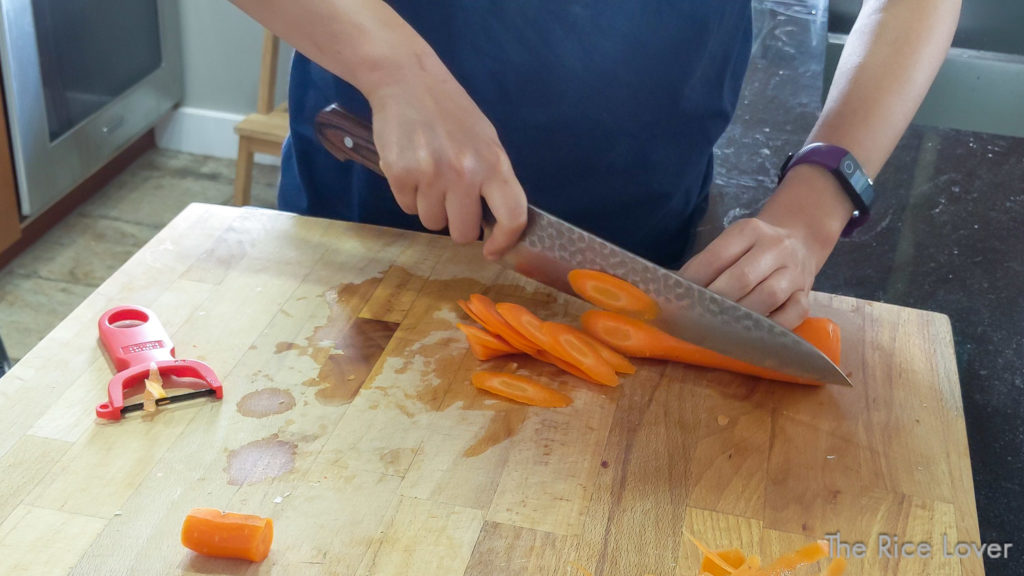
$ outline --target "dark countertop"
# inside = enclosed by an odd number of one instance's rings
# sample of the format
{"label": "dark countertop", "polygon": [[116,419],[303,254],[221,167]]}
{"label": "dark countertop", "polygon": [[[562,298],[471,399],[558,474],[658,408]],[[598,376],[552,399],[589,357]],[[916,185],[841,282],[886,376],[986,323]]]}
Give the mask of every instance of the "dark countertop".
{"label": "dark countertop", "polygon": [[[1024,139],[912,125],[877,179],[873,218],[854,238],[842,240],[815,282],[816,290],[944,313],[950,316],[953,328],[982,536],[984,542],[1014,543],[1009,560],[987,560],[986,571],[991,576],[1024,574],[1024,305],[1020,295],[1024,280]],[[825,0],[755,0],[755,47],[736,118],[716,149],[717,169],[710,208],[699,229],[697,245],[703,246],[735,219],[754,215],[771,191],[778,166],[789,151],[799,148],[820,111],[826,30]]]}

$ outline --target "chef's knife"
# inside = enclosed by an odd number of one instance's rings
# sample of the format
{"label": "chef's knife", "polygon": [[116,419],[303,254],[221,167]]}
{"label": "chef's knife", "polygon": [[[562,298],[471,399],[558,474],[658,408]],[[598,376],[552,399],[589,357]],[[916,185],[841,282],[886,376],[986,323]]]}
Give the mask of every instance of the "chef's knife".
{"label": "chef's knife", "polygon": [[[660,315],[650,323],[676,337],[742,361],[823,383],[853,386],[845,374],[826,356],[806,341],[767,318],[735,303],[536,208],[529,205],[527,225],[517,244],[502,257],[502,263],[518,272],[566,293],[574,295],[566,277],[573,268],[597,269],[626,280],[654,298],[660,306]],[[326,149],[341,160],[353,160],[382,175],[379,156],[374,144],[371,124],[332,104],[318,115],[315,122],[316,134]],[[489,233],[494,221],[488,211],[484,210],[485,234]]]}

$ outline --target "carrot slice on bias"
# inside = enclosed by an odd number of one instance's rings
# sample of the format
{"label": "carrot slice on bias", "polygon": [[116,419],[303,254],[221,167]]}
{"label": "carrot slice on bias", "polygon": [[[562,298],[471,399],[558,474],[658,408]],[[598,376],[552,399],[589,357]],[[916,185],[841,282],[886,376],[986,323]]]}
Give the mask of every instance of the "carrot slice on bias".
{"label": "carrot slice on bias", "polygon": [[514,348],[501,338],[490,333],[485,330],[475,326],[457,323],[457,327],[465,334],[472,354],[479,360],[484,361],[503,356],[520,353],[520,351]]}
{"label": "carrot slice on bias", "polygon": [[549,350],[552,354],[573,365],[599,383],[608,386],[617,386],[619,382],[618,377],[612,367],[588,341],[578,335],[578,331],[566,325],[552,322],[545,322],[542,329],[550,344]]}
{"label": "carrot slice on bias", "polygon": [[486,330],[476,326],[461,323],[457,323],[456,327],[462,331],[470,342],[474,340],[481,344],[500,351],[505,351],[511,354],[521,353],[502,338],[491,333]]}
{"label": "carrot slice on bias", "polygon": [[[814,384],[818,383],[736,360],[676,338],[642,321],[617,313],[600,310],[591,310],[584,313],[581,318],[584,331],[626,356],[667,360],[729,371],[769,379],[804,384]],[[803,337],[827,354],[835,363],[839,362],[839,350],[838,329],[830,320],[822,319],[804,329]]]}
{"label": "carrot slice on bias", "polygon": [[545,350],[540,350],[531,356],[541,361],[555,366],[566,372],[583,380],[596,384],[600,383],[572,364],[567,362]]}
{"label": "carrot slice on bias", "polygon": [[544,321],[522,305],[506,302],[500,302],[495,305],[496,310],[503,319],[522,335],[531,341],[534,345],[543,350],[547,350],[550,344],[547,338],[543,333],[542,328]]}
{"label": "carrot slice on bias", "polygon": [[481,325],[485,325],[482,319],[471,309],[466,301],[461,299],[456,301],[461,309],[474,321]]}
{"label": "carrot slice on bias", "polygon": [[563,407],[568,406],[573,402],[570,397],[558,391],[543,385],[531,379],[520,375],[489,371],[478,371],[473,374],[471,378],[473,386],[516,401],[535,406],[544,407]]}
{"label": "carrot slice on bias", "polygon": [[626,357],[605,344],[599,340],[580,330],[570,327],[579,337],[592,345],[603,359],[611,365],[615,372],[626,374],[632,374],[636,372],[636,368]]}
{"label": "carrot slice on bias", "polygon": [[646,320],[652,319],[658,316],[660,310],[654,299],[632,284],[615,276],[597,270],[581,269],[575,269],[568,274],[569,283],[575,292],[583,299],[600,308],[633,316]]}
{"label": "carrot slice on bias", "polygon": [[469,309],[478,317],[480,322],[487,330],[501,337],[514,347],[529,354],[535,353],[540,348],[519,332],[499,314],[493,301],[481,294],[472,294],[468,302]]}

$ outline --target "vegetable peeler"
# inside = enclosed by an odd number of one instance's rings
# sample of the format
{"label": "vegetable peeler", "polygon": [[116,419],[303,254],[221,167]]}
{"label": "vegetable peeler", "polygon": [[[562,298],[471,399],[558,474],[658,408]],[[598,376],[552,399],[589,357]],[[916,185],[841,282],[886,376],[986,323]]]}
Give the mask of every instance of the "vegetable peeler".
{"label": "vegetable peeler", "polygon": [[150,310],[136,306],[121,306],[110,309],[102,315],[98,322],[100,338],[102,345],[117,371],[108,384],[108,401],[97,405],[96,414],[100,419],[119,420],[124,414],[143,409],[142,403],[124,406],[124,391],[142,384],[149,373],[151,364],[155,364],[161,375],[192,379],[195,383],[206,385],[189,392],[157,399],[157,406],[212,395],[219,399],[223,397],[222,385],[210,367],[201,361],[176,359],[174,346],[159,320]]}

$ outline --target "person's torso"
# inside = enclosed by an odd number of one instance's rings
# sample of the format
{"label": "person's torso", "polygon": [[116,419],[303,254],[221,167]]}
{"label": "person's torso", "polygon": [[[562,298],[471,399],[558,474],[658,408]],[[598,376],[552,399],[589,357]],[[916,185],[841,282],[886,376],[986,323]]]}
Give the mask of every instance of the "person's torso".
{"label": "person's torso", "polygon": [[[681,257],[697,207],[706,195],[711,169],[712,147],[731,119],[750,52],[750,0],[642,0],[626,3],[605,0],[547,1],[450,0],[439,2],[400,0],[388,3],[423,36],[494,125],[531,203],[661,264],[672,264]],[[415,221],[378,204],[395,201],[380,191],[372,177],[343,165],[332,170],[307,129],[318,109],[334,101],[368,116],[366,101],[350,86],[298,55],[294,64],[290,98],[294,139],[290,149],[306,200],[306,213],[406,227]]]}

